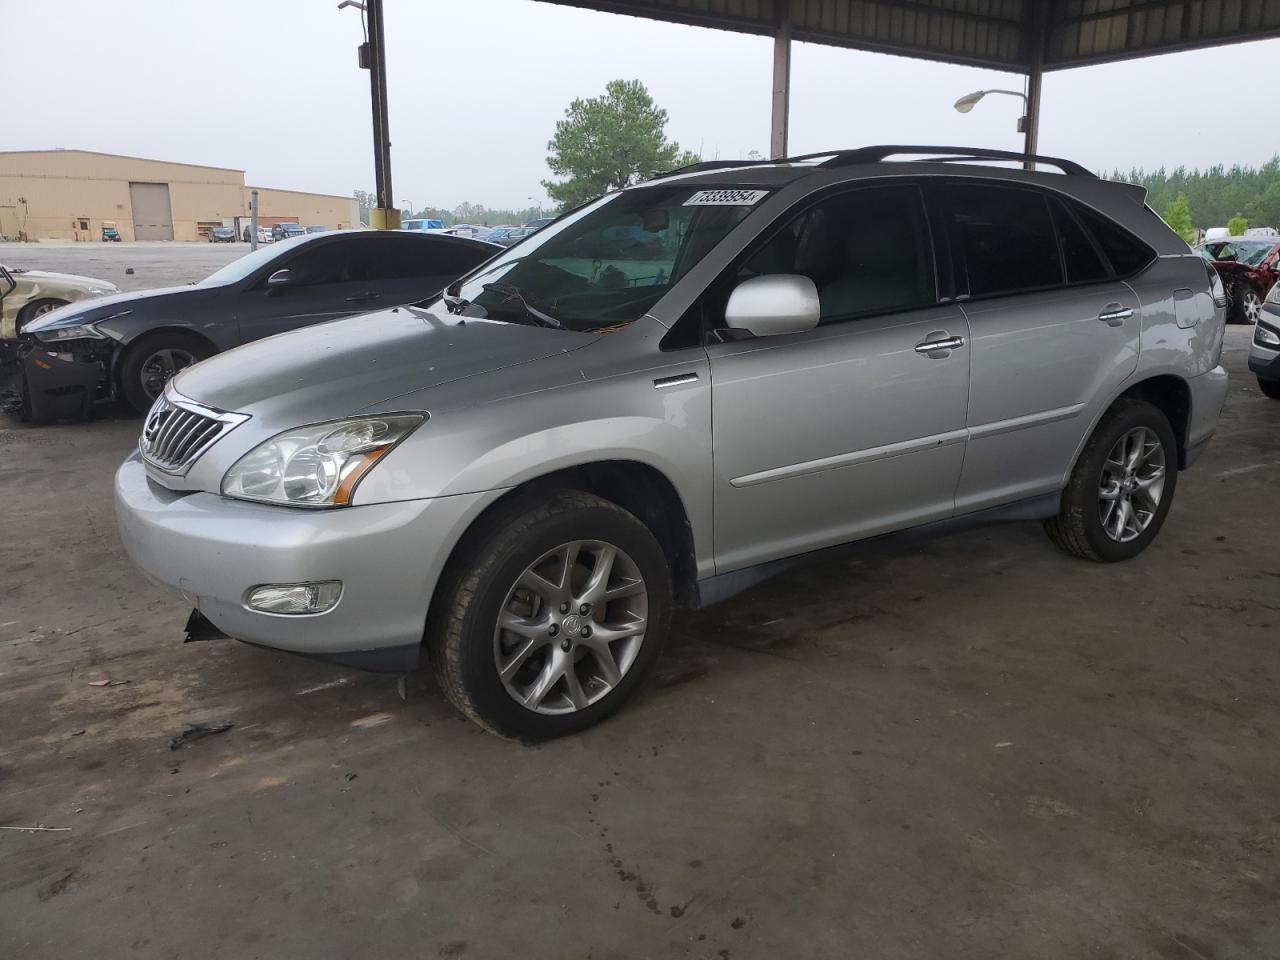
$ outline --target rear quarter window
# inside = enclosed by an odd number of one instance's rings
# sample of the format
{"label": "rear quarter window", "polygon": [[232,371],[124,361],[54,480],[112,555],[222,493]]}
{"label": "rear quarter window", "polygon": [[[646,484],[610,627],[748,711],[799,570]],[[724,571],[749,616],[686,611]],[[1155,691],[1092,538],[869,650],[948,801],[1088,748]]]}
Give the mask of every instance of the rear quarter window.
{"label": "rear quarter window", "polygon": [[1156,254],[1146,243],[1109,218],[1082,204],[1072,204],[1073,208],[1082,224],[1094,238],[1108,259],[1116,275],[1121,278],[1131,277],[1142,271],[1155,260]]}

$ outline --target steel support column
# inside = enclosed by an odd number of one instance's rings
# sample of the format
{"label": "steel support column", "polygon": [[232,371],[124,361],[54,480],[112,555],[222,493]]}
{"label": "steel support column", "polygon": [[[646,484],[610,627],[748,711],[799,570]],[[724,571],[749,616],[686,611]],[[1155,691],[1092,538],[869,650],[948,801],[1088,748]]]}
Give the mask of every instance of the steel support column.
{"label": "steel support column", "polygon": [[773,160],[787,156],[788,150],[791,48],[792,34],[788,5],[785,1],[781,4],[783,11],[774,34],[772,104],[772,115],[770,155]]}
{"label": "steel support column", "polygon": [[391,174],[383,9],[383,0],[364,0],[368,29],[368,42],[373,124],[376,204],[370,212],[370,226],[379,229],[398,229],[400,225],[400,213],[394,202]]}
{"label": "steel support column", "polygon": [[1035,162],[1031,159],[1038,151],[1038,132],[1040,117],[1042,80],[1047,34],[1044,4],[1031,2],[1027,4],[1031,11],[1031,21],[1028,26],[1027,35],[1029,50],[1026,92],[1026,111],[1023,121],[1025,140],[1024,152],[1027,158],[1023,166],[1029,170],[1035,170]]}

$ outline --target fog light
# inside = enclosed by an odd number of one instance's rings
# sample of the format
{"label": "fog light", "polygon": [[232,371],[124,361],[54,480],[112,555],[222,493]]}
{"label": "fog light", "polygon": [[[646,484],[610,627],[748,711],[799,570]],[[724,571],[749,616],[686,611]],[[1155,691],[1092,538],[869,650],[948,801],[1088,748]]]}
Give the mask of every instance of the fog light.
{"label": "fog light", "polygon": [[1280,346],[1280,335],[1261,322],[1260,322],[1255,325],[1255,341],[1260,344],[1270,347]]}
{"label": "fog light", "polygon": [[246,596],[246,607],[256,611],[286,615],[307,615],[324,613],[335,606],[341,596],[342,581],[324,581],[295,584],[266,584],[253,587]]}

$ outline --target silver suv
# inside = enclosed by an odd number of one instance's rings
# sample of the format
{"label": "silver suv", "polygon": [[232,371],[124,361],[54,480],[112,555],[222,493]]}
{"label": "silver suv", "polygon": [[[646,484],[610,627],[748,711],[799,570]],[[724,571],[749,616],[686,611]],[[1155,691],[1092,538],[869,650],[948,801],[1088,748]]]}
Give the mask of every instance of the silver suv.
{"label": "silver suv", "polygon": [[[713,604],[812,552],[902,530],[1038,518],[1061,549],[1089,561],[1125,561],[1147,548],[1168,515],[1178,476],[1209,443],[1228,387],[1221,359],[1225,302],[1215,274],[1146,206],[1142,189],[1098,179],[1072,162],[1043,158],[1063,173],[1038,173],[974,163],[1013,155],[953,148],[889,147],[836,152],[775,163],[703,163],[594,200],[512,247],[429,301],[317,325],[233,350],[181,372],[149,412],[138,450],[117,472],[116,495],[123,540],[137,564],[196,606],[191,628],[371,669],[410,671],[424,652],[448,697],[468,716],[501,735],[537,740],[580,730],[614,711],[652,669],[676,607]],[[890,161],[890,156],[939,153],[939,159]]]}

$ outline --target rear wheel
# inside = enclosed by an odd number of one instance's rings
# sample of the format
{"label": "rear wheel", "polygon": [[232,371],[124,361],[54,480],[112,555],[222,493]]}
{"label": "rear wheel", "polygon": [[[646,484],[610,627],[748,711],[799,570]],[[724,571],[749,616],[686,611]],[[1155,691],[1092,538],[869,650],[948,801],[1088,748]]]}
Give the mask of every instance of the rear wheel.
{"label": "rear wheel", "polygon": [[17,318],[17,326],[19,333],[26,324],[31,322],[52,311],[66,305],[69,301],[56,298],[43,298],[29,302],[19,312]]}
{"label": "rear wheel", "polygon": [[1262,377],[1258,377],[1258,384],[1261,391],[1264,395],[1272,399],[1280,400],[1280,380],[1263,379]]}
{"label": "rear wheel", "polygon": [[1143,551],[1156,536],[1170,508],[1177,482],[1176,440],[1167,417],[1160,409],[1145,401],[1128,399],[1118,401],[1103,417],[1085,447],[1062,494],[1060,513],[1045,523],[1047,533],[1057,546],[1076,557],[1101,562],[1128,560]]}
{"label": "rear wheel", "polygon": [[119,387],[126,400],[141,414],[149,409],[168,381],[180,371],[212,355],[209,345],[196,337],[178,332],[161,332],[142,339],[129,347],[119,367]]}
{"label": "rear wheel", "polygon": [[1237,284],[1231,316],[1232,322],[1247,324],[1256,324],[1261,315],[1262,311],[1262,300],[1258,293],[1241,282]]}
{"label": "rear wheel", "polygon": [[669,624],[672,591],[667,560],[652,533],[637,518],[609,501],[578,491],[560,491],[545,499],[525,499],[501,510],[463,544],[441,584],[427,636],[429,656],[441,688],[458,709],[495,734],[523,740],[542,740],[577,732],[609,716],[634,692],[657,658]]}

